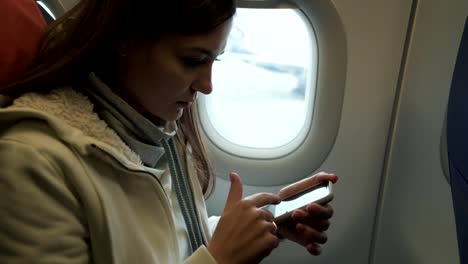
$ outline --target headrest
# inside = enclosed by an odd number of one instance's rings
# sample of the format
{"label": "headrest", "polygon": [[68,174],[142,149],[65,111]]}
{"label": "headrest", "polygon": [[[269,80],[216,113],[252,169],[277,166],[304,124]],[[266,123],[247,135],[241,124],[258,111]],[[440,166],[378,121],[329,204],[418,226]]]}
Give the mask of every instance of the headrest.
{"label": "headrest", "polygon": [[450,161],[462,174],[467,180],[468,172],[468,20],[467,18],[464,31],[460,45],[456,64],[453,76],[447,114],[447,143],[448,153]]}
{"label": "headrest", "polygon": [[45,21],[34,0],[2,0],[0,3],[0,77],[0,87],[1,87],[18,78],[32,62],[38,50],[42,36],[47,26]]}

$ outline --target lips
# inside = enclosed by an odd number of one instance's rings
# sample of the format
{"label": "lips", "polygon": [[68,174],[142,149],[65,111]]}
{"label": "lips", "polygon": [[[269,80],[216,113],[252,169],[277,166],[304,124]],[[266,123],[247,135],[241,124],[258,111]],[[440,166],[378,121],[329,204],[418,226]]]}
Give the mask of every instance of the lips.
{"label": "lips", "polygon": [[191,107],[191,106],[196,99],[198,93],[194,92],[196,93],[190,94],[192,95],[185,97],[187,98],[180,98],[185,100],[177,101],[176,104],[178,107],[179,108],[187,108]]}
{"label": "lips", "polygon": [[193,101],[179,101],[175,103],[177,104],[176,105],[180,108],[188,108],[192,105]]}

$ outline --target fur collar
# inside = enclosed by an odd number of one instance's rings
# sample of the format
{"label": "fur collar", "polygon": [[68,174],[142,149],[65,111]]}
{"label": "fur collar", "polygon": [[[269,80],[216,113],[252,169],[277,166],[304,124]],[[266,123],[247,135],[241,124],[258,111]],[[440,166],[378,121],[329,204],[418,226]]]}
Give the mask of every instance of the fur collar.
{"label": "fur collar", "polygon": [[117,152],[125,156],[130,162],[142,165],[140,157],[126,145],[122,139],[93,111],[93,104],[83,95],[75,91],[69,87],[52,90],[49,94],[27,93],[14,100],[10,108],[28,108],[36,110],[58,118],[70,126],[81,131],[85,135],[94,139],[112,146]]}

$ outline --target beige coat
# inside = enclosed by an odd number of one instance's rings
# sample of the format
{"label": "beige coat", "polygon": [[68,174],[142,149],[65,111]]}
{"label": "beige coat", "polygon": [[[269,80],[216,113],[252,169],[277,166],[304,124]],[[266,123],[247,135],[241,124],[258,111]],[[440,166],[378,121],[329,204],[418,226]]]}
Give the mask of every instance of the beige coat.
{"label": "beige coat", "polygon": [[[68,88],[55,90],[48,95],[26,94],[19,98],[9,107],[0,109],[0,263],[179,263],[179,252],[169,200],[158,179],[163,172],[143,166],[137,155],[93,112],[92,105],[85,97]],[[187,164],[200,222],[208,242],[210,235],[204,198],[197,178],[193,172],[193,164]],[[184,263],[216,263],[203,245]]]}

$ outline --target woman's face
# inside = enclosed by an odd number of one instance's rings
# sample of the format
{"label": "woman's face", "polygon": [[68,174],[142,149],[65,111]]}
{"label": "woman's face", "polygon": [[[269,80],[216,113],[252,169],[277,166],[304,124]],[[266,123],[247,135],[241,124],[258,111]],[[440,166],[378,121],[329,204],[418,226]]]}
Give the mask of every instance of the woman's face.
{"label": "woman's face", "polygon": [[163,120],[172,121],[180,118],[185,108],[189,108],[196,97],[197,91],[208,95],[213,89],[211,81],[212,68],[214,60],[223,52],[232,24],[232,19],[227,21],[209,33],[195,36],[165,35],[159,38],[157,42],[150,46],[142,48],[136,48],[128,47],[127,53],[124,59],[122,81],[121,86],[117,92],[126,101],[140,112],[147,112]]}

